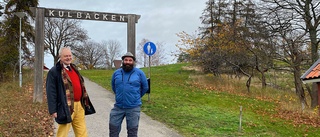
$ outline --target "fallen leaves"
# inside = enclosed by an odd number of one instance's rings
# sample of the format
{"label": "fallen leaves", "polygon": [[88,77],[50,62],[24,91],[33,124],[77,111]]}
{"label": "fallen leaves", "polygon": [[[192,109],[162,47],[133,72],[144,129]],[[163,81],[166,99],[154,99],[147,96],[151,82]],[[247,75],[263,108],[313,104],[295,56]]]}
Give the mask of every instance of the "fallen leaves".
{"label": "fallen leaves", "polygon": [[290,121],[292,121],[291,123],[296,127],[300,127],[302,125],[310,126],[315,127],[320,127],[320,117],[318,117],[311,115],[308,113],[299,112],[295,111],[287,110],[278,109],[277,112],[278,113],[273,116],[276,117]]}
{"label": "fallen leaves", "polygon": [[46,102],[40,103],[33,103],[32,94],[33,89],[27,84],[21,91],[18,91],[3,89],[3,87],[0,88],[0,93],[3,99],[0,102],[0,136],[7,137],[15,136],[24,137],[29,137],[33,136],[42,137],[48,137],[53,136],[53,131],[54,129],[53,124],[53,120],[48,113],[47,106]]}

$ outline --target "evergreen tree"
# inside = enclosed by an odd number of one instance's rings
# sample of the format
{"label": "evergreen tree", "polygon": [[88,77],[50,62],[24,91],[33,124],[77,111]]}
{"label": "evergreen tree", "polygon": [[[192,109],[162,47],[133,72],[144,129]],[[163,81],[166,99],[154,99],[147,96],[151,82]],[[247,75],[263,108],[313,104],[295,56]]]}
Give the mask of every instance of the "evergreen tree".
{"label": "evergreen tree", "polygon": [[[19,59],[19,40],[20,32],[19,34],[20,24],[20,19],[13,13],[19,12],[23,12],[27,15],[21,19],[21,24],[22,22],[21,29],[24,33],[24,38],[22,38],[22,45],[21,43],[23,53],[22,57],[24,61],[29,60],[27,61],[32,61],[32,53],[25,43],[29,42],[33,43],[34,39],[34,28],[30,24],[32,17],[31,15],[32,13],[28,7],[37,7],[38,3],[38,0],[9,0],[4,3],[4,14],[2,15],[4,19],[0,25],[0,29],[1,33],[0,36],[0,46],[1,50],[0,53],[0,81],[4,81],[11,77],[12,73],[14,78],[18,74]],[[14,71],[13,73],[10,71]]]}

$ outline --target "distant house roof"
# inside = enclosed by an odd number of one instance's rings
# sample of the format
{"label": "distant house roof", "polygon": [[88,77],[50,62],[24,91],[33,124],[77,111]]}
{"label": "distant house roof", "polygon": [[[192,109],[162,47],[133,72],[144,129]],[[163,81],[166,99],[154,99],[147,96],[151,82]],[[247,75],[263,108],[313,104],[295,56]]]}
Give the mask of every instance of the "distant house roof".
{"label": "distant house roof", "polygon": [[302,79],[303,83],[307,83],[320,82],[320,59],[319,59],[300,77]]}
{"label": "distant house roof", "polygon": [[50,69],[45,66],[43,66],[44,71],[45,70],[49,70]]}

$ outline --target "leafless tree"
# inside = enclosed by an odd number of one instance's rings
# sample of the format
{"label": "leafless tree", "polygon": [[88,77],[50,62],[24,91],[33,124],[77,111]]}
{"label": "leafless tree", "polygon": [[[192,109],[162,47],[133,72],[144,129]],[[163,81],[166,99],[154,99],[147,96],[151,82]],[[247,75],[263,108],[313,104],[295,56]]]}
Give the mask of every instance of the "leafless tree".
{"label": "leafless tree", "polygon": [[148,65],[148,55],[145,54],[143,50],[144,44],[148,42],[149,42],[149,40],[144,38],[143,38],[139,44],[137,49],[139,50],[137,51],[139,56],[137,56],[137,60],[139,60],[136,62],[144,67],[147,67]]}
{"label": "leafless tree", "polygon": [[102,46],[104,50],[103,51],[105,55],[105,61],[106,67],[107,69],[111,69],[112,68],[114,63],[113,63],[116,58],[120,57],[122,54],[121,49],[121,45],[119,41],[117,40],[110,40],[106,41],[102,41],[101,43],[101,47]]}
{"label": "leafless tree", "polygon": [[150,59],[151,63],[150,61],[150,66],[157,66],[165,64],[167,64],[166,60],[167,60],[166,54],[167,55],[165,48],[166,49],[164,42],[157,42],[155,43],[156,47],[156,53],[153,54]]}
{"label": "leafless tree", "polygon": [[78,64],[82,65],[86,68],[84,69],[92,69],[96,67],[97,68],[103,66],[105,61],[104,54],[104,50],[100,50],[104,48],[98,43],[91,41],[87,41],[77,46],[74,46],[72,52],[73,50],[73,55],[77,58],[79,62]]}
{"label": "leafless tree", "polygon": [[138,63],[144,67],[147,67],[149,64],[149,56],[150,58],[150,66],[158,66],[164,64],[166,64],[166,59],[167,59],[166,55],[167,55],[165,48],[166,50],[165,44],[162,42],[158,42],[154,43],[156,46],[156,52],[151,56],[146,55],[143,50],[145,43],[149,42],[149,40],[144,38],[139,44],[138,49],[139,56],[136,57],[140,60],[138,60]]}
{"label": "leafless tree", "polygon": [[54,59],[54,64],[58,61],[59,57],[59,53],[58,53],[61,47],[64,47],[69,46],[73,48],[81,42],[85,42],[88,38],[87,33],[84,29],[81,28],[79,20],[68,19],[56,18],[46,18],[45,21],[45,51],[49,52],[53,57]]}
{"label": "leafless tree", "polygon": [[[268,8],[269,8],[269,12],[267,13],[274,13],[276,12],[285,15],[292,16],[292,18],[287,19],[283,18],[282,22],[286,22],[294,27],[294,29],[299,29],[303,31],[302,34],[304,33],[308,34],[308,41],[310,42],[311,50],[311,58],[312,62],[315,62],[319,57],[318,51],[319,49],[320,38],[318,37],[320,33],[319,24],[320,26],[320,1],[316,0],[261,0],[266,3]],[[318,97],[317,86],[314,82],[313,87],[313,88],[310,92],[308,89],[311,99],[311,107],[314,108],[318,105]]]}
{"label": "leafless tree", "polygon": [[[273,34],[273,38],[274,44],[277,48],[275,59],[279,60],[287,64],[288,67],[294,76],[296,94],[300,100],[301,105],[303,110],[307,105],[305,93],[302,82],[300,78],[303,64],[306,59],[307,61],[307,53],[308,37],[306,36],[307,32],[304,31],[294,24],[298,23],[295,21],[296,17],[296,14],[292,13],[294,11],[291,11],[291,14],[284,14],[282,10],[275,12],[267,10],[268,15],[266,18],[268,19],[267,24],[270,29],[270,33]],[[268,5],[266,9],[270,8]]]}

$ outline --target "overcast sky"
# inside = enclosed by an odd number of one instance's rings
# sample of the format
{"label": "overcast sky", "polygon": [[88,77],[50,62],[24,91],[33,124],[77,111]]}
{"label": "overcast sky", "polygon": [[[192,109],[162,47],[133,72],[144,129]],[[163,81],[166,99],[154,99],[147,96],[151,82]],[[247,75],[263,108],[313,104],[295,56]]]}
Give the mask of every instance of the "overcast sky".
{"label": "overcast sky", "polygon": [[[184,31],[190,34],[194,34],[195,32],[201,24],[199,19],[205,7],[205,2],[209,0],[107,0],[39,0],[39,7],[86,11],[91,11],[112,13],[141,15],[141,16],[136,25],[136,46],[140,43],[143,38],[147,39],[155,43],[159,42],[163,42],[168,56],[168,63],[170,63],[173,57],[170,57],[170,52],[178,49],[174,45],[178,43],[178,38],[175,34]],[[88,35],[93,41],[98,42],[110,40],[117,40],[122,44],[124,54],[127,50],[127,23],[86,20],[82,20],[81,26],[88,32]],[[45,63],[50,69],[53,65],[53,59],[51,55],[45,55]]]}

